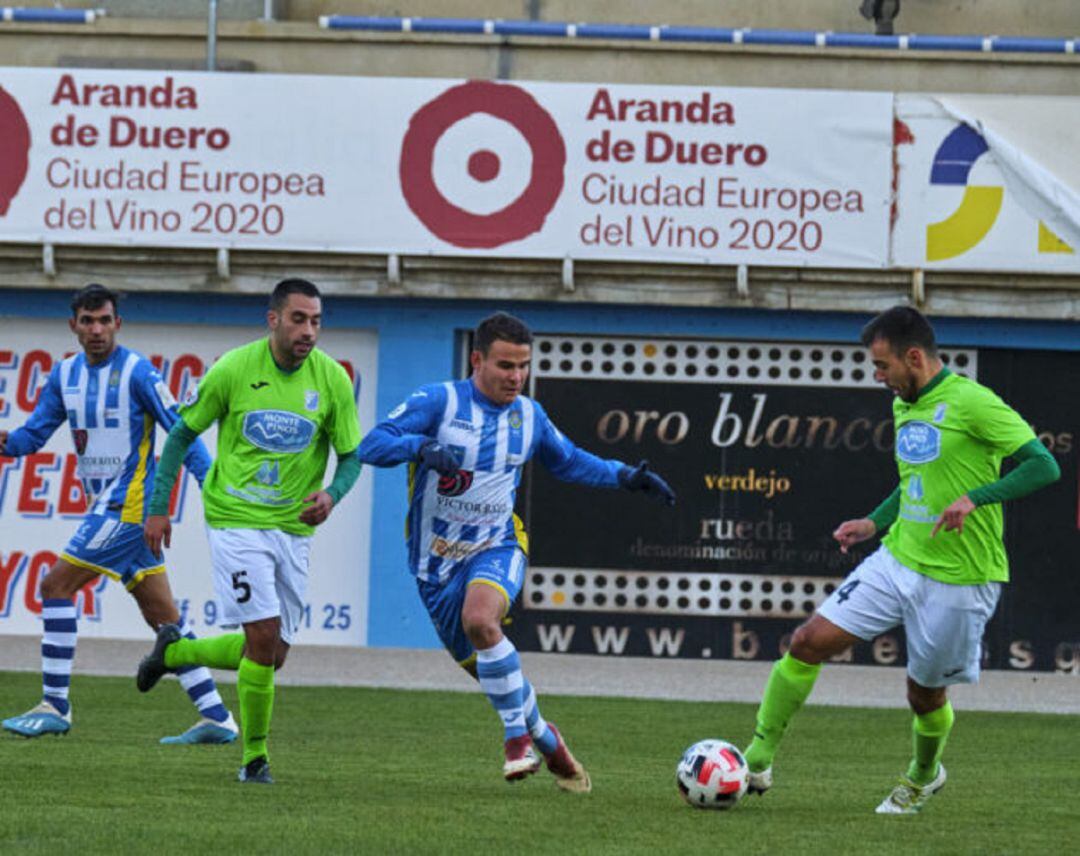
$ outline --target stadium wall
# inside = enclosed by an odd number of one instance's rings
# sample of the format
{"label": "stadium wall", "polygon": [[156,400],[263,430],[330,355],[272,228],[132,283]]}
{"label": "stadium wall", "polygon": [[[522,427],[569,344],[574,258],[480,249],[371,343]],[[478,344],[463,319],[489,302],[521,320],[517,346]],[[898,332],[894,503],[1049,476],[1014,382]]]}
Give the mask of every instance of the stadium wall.
{"label": "stadium wall", "polygon": [[[619,305],[569,306],[545,302],[405,300],[329,297],[326,309],[327,337],[340,336],[347,331],[367,331],[377,338],[377,376],[374,384],[361,385],[361,408],[380,418],[419,385],[458,376],[462,364],[464,337],[482,316],[498,308],[518,312],[541,334],[767,341],[855,343],[867,315],[670,307],[661,316],[647,307]],[[437,647],[437,641],[419,604],[407,573],[402,535],[407,493],[403,469],[374,471],[370,503],[356,513],[370,513],[370,544],[361,548],[367,553],[352,566],[315,568],[314,575],[342,580],[342,588],[367,565],[369,575],[363,596],[366,610],[363,635],[354,641],[374,646]],[[242,341],[257,335],[264,318],[264,297],[251,295],[219,295],[208,301],[205,296],[132,293],[124,306],[124,318],[133,334],[142,325],[167,323],[210,328],[228,327]],[[1051,352],[1073,359],[1080,350],[1080,330],[1075,323],[941,318],[936,325],[944,346]],[[67,315],[67,295],[53,291],[0,290],[0,315],[6,328],[15,330],[23,319],[52,319],[61,330]],[[18,517],[0,507],[0,554],[18,525]],[[342,644],[343,634],[317,634],[318,641]],[[612,454],[578,436],[577,440],[600,454]],[[1076,448],[1061,463],[1076,469]],[[174,574],[174,586],[181,597],[185,579]],[[183,574],[205,574],[203,569],[185,568]],[[335,614],[324,616],[331,625],[342,620]],[[373,385],[375,401],[364,400]],[[107,622],[98,635],[111,635]],[[187,526],[198,529],[196,521],[188,519]],[[1075,511],[1075,488],[1072,484],[1072,506]],[[6,620],[0,615],[0,633]],[[886,413],[884,397],[879,408]]]}

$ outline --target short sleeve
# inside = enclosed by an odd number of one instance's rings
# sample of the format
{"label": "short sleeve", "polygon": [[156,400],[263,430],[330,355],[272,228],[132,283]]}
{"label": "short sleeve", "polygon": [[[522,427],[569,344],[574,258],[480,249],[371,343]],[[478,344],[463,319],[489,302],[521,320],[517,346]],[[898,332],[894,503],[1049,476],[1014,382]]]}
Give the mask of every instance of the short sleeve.
{"label": "short sleeve", "polygon": [[360,445],[361,435],[357,407],[353,394],[353,388],[345,369],[334,362],[330,375],[331,399],[333,403],[332,415],[328,425],[328,433],[332,444],[336,452],[341,455],[354,451]]}
{"label": "short sleeve", "polygon": [[1004,457],[1012,455],[1020,448],[1036,438],[1034,431],[1021,415],[1008,405],[992,391],[984,387],[979,386],[975,395],[971,397],[967,415],[970,433]]}
{"label": "short sleeve", "polygon": [[231,361],[224,357],[214,364],[203,376],[196,385],[190,386],[180,406],[180,416],[188,427],[197,433],[202,433],[228,412],[228,405],[232,378]]}

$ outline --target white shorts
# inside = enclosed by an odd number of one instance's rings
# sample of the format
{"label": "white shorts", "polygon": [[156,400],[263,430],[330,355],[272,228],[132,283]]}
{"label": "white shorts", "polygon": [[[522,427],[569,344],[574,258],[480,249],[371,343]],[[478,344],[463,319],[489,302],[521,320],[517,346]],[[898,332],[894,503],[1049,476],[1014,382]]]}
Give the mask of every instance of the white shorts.
{"label": "white shorts", "polygon": [[274,617],[281,618],[280,637],[291,645],[299,628],[306,597],[311,536],[294,535],[277,530],[207,528],[216,594],[221,605],[223,625],[239,625]]}
{"label": "white shorts", "polygon": [[842,629],[866,641],[902,624],[907,638],[908,675],[919,685],[930,688],[978,681],[980,666],[981,642],[985,627],[995,609],[1002,584],[994,582],[977,585],[961,585],[944,583],[906,568],[883,545],[859,565],[817,610],[819,614]]}

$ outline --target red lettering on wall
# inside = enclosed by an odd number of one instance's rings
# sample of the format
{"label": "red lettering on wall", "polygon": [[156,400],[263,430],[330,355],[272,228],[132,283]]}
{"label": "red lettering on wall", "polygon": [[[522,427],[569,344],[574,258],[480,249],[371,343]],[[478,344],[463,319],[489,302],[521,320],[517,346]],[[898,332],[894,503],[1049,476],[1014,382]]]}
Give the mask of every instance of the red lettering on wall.
{"label": "red lettering on wall", "polygon": [[[0,369],[6,369],[13,368],[17,363],[17,359],[13,351],[0,349]],[[0,394],[0,416],[6,416],[8,411],[8,403],[4,397]],[[0,379],[0,392],[2,392],[5,386],[5,382]]]}
{"label": "red lettering on wall", "polygon": [[172,365],[169,381],[169,388],[175,398],[182,400],[189,384],[195,382],[202,377],[205,371],[205,366],[201,358],[193,354],[182,354],[175,359]]}
{"label": "red lettering on wall", "polygon": [[26,556],[20,551],[14,551],[6,556],[0,552],[0,616],[6,616],[9,612],[11,601],[11,595],[18,578],[25,566]]}
{"label": "red lettering on wall", "polygon": [[33,556],[29,563],[24,592],[24,605],[29,612],[39,616],[43,608],[40,593],[40,580],[48,571],[55,562],[57,558],[55,554],[49,551],[40,551]]}
{"label": "red lettering on wall", "polygon": [[44,350],[32,350],[25,355],[19,375],[16,393],[16,405],[25,412],[32,412],[37,403],[43,378],[47,376],[52,367],[52,356]]}
{"label": "red lettering on wall", "polygon": [[2,512],[3,504],[2,502],[6,491],[6,478],[8,470],[18,470],[20,467],[20,459],[4,456],[0,456],[0,512]]}
{"label": "red lettering on wall", "polygon": [[87,499],[81,479],[77,475],[77,456],[66,454],[63,467],[58,508],[58,514],[68,516],[80,516],[85,514],[87,510]]}
{"label": "red lettering on wall", "polygon": [[52,512],[52,508],[47,499],[35,495],[47,487],[46,479],[38,473],[38,469],[49,470],[56,470],[58,466],[55,453],[35,453],[25,457],[25,468],[24,475],[20,489],[17,509],[20,514],[39,516],[49,516]]}

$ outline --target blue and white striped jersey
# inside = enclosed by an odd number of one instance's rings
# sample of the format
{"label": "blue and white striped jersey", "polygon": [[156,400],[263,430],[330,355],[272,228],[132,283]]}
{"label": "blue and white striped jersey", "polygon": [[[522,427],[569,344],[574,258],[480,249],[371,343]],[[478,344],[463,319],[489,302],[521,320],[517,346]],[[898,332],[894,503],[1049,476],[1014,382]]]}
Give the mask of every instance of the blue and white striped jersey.
{"label": "blue and white striped jersey", "polygon": [[[155,468],[154,443],[155,423],[168,431],[178,419],[176,402],[158,372],[143,355],[118,345],[108,360],[94,366],[88,365],[83,352],[70,356],[54,366],[42,390],[37,405],[25,424],[8,435],[5,454],[18,457],[40,450],[63,421],[68,421],[77,458],[77,470],[87,495],[89,513],[118,517],[124,522],[142,524],[148,506]],[[204,444],[196,440],[185,457],[185,464],[201,484],[212,462]]]}
{"label": "blue and white striped jersey", "polygon": [[407,533],[410,569],[419,579],[445,581],[459,563],[491,547],[523,543],[524,536],[513,510],[522,468],[533,455],[559,479],[600,487],[617,487],[622,462],[602,459],[578,448],[553,425],[540,404],[522,395],[509,405],[499,406],[481,394],[469,379],[421,387],[366,435],[357,452],[362,461],[380,467],[415,461],[423,443],[432,438],[457,452],[462,462],[458,473],[446,478],[416,462],[410,469],[410,504],[407,521]]}

